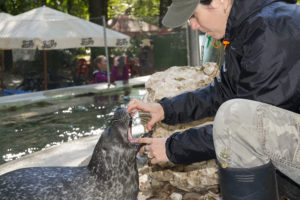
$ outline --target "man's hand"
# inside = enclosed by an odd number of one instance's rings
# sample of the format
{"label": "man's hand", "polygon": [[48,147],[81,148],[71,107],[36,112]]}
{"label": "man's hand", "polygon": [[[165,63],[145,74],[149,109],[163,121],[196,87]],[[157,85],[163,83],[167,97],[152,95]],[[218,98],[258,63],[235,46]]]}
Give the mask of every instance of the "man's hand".
{"label": "man's hand", "polygon": [[166,150],[165,145],[167,138],[140,138],[142,139],[138,139],[138,143],[147,144],[141,148],[139,153],[141,154],[143,153],[147,154],[149,159],[151,159],[151,163],[154,164],[156,164],[160,162],[165,162],[169,161],[166,154]]}
{"label": "man's hand", "polygon": [[164,111],[162,107],[159,103],[144,103],[136,99],[135,99],[131,101],[130,101],[128,105],[127,112],[131,113],[133,115],[138,111],[140,111],[149,112],[151,117],[150,121],[148,122],[146,126],[149,132],[155,124],[156,123],[164,119]]}

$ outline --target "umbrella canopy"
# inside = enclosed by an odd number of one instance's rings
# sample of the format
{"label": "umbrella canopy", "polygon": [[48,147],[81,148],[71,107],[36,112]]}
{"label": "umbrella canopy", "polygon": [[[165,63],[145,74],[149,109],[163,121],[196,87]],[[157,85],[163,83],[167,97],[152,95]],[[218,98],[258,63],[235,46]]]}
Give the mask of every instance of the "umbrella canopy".
{"label": "umbrella canopy", "polygon": [[11,17],[13,16],[7,13],[0,12],[0,22],[1,22],[9,18],[10,17]]}
{"label": "umbrella canopy", "polygon": [[[16,16],[10,17],[0,23],[0,49],[31,49],[48,50],[87,47],[105,47],[107,53],[107,47],[114,47],[129,46],[129,36],[106,28],[91,22],[64,13],[44,6],[18,15]],[[44,50],[44,79],[45,89],[47,89],[47,62],[46,53]]]}
{"label": "umbrella canopy", "polygon": [[[77,48],[85,46],[88,47],[98,47],[105,46],[103,27],[94,23],[64,13],[44,6],[18,15],[11,17],[0,23],[0,48],[5,49],[30,49],[51,50],[56,49]],[[106,30],[107,45],[108,47],[127,46],[129,43],[129,36],[109,29]]]}

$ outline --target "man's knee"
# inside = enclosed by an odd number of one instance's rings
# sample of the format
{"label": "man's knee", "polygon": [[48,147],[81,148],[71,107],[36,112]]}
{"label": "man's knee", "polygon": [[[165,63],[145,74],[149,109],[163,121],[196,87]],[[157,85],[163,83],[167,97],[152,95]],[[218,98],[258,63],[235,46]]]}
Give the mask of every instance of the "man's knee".
{"label": "man's knee", "polygon": [[247,104],[248,106],[250,102],[249,100],[241,99],[233,99],[227,101],[221,105],[216,114],[214,121],[214,129],[216,130],[217,134],[220,134],[218,130],[221,130],[225,128],[230,128],[232,125],[232,123],[237,123],[245,117],[245,112],[247,112]]}
{"label": "man's knee", "polygon": [[216,153],[218,160],[228,164],[229,166],[233,166],[237,163],[241,163],[241,166],[245,166],[248,164],[247,161],[240,160],[241,157],[245,158],[256,157],[257,152],[248,152],[249,147],[256,149],[258,149],[259,153],[261,152],[260,138],[257,129],[257,108],[261,103],[249,100],[239,99],[233,99],[222,104],[217,113],[214,121],[213,134],[214,142]]}
{"label": "man's knee", "polygon": [[234,141],[236,137],[232,136],[237,134],[239,134],[235,132],[236,129],[238,124],[241,124],[241,116],[239,116],[239,112],[242,108],[246,102],[244,101],[246,100],[237,99],[233,99],[228,101],[227,101],[220,106],[215,117],[213,127],[213,131],[214,143],[216,151],[217,154],[224,151],[224,148],[231,146]]}

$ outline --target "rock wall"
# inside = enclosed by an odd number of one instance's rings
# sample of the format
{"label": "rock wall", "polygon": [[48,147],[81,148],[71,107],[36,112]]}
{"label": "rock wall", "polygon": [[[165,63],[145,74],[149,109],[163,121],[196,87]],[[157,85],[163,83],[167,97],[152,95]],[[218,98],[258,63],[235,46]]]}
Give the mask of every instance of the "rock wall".
{"label": "rock wall", "polygon": [[[152,199],[161,200],[202,200],[206,199],[217,200],[221,199],[220,196],[218,186],[218,176],[216,162],[213,160],[192,164],[190,165],[175,165],[171,163],[167,163],[158,165],[151,165],[149,162],[139,169],[140,177],[140,191],[138,198],[140,200]],[[193,90],[203,87],[213,81],[214,77],[218,76],[219,74],[218,66],[214,63],[207,63],[200,68],[187,66],[185,67],[172,67],[164,71],[153,74],[146,83],[146,87],[147,93],[144,97],[143,102],[156,102],[165,97],[172,97],[186,91]],[[157,123],[153,137],[166,137],[177,131],[181,131],[190,128],[190,127],[201,126],[208,123],[212,123],[212,119],[210,118],[194,122],[172,126],[161,123]]]}
{"label": "rock wall", "polygon": [[149,102],[158,101],[164,97],[172,97],[181,93],[185,91],[192,90],[203,87],[212,82],[213,78],[219,75],[218,66],[214,63],[209,62],[200,68],[198,67],[188,67],[190,66],[180,67],[174,66],[162,72],[158,72],[152,75],[145,85],[147,92],[144,98],[144,101]]}

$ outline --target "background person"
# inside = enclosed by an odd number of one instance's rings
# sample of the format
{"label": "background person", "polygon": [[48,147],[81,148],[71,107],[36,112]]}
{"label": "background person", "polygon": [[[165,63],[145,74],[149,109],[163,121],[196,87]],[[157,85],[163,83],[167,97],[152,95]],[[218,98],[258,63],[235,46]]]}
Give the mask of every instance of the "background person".
{"label": "background person", "polygon": [[[99,83],[106,82],[108,81],[107,76],[107,58],[105,56],[101,55],[97,57],[96,57],[93,62],[94,66],[95,69],[93,73],[94,81],[93,83]],[[115,80],[114,79],[114,75],[113,77],[111,72],[110,75],[110,80],[112,84]]]}
{"label": "background person", "polygon": [[[172,98],[164,98],[157,103],[144,103],[137,100],[131,101],[128,105],[128,111],[133,113],[139,110],[149,112],[152,118],[147,125],[149,131],[157,121],[161,121],[170,125],[198,120],[207,117],[215,116],[214,124],[198,127],[175,133],[167,138],[148,138],[140,139],[139,143],[146,143],[145,150],[149,151],[148,155],[153,163],[168,161],[185,164],[217,158],[220,169],[220,182],[222,195],[224,200],[274,200],[279,199],[275,170],[281,171],[297,189],[300,182],[300,153],[298,149],[300,144],[300,55],[300,7],[294,4],[297,0],[254,0],[250,1],[240,0],[174,0],[163,20],[163,24],[169,27],[177,27],[183,25],[188,19],[192,29],[197,29],[216,39],[221,39],[228,44],[225,50],[225,63],[220,70],[220,78],[215,78],[213,82],[206,87],[193,91],[186,92]],[[299,189],[285,194],[290,199],[299,199]]]}
{"label": "background person", "polygon": [[128,56],[127,59],[127,63],[129,67],[129,73],[131,78],[139,76],[139,58],[133,58],[132,56]]}
{"label": "background person", "polygon": [[76,85],[81,84],[82,84],[86,83],[89,79],[90,78],[89,75],[89,65],[88,65],[86,60],[83,58],[82,58],[78,60],[76,69],[75,74],[75,80],[74,80]]}
{"label": "background person", "polygon": [[114,77],[114,80],[119,80],[128,81],[129,77],[129,67],[125,62],[125,57],[123,56],[116,56],[114,59],[114,64],[112,68],[112,73]]}

